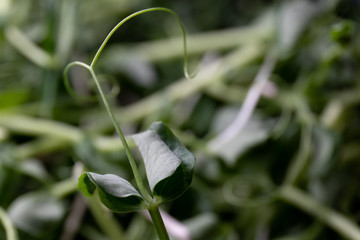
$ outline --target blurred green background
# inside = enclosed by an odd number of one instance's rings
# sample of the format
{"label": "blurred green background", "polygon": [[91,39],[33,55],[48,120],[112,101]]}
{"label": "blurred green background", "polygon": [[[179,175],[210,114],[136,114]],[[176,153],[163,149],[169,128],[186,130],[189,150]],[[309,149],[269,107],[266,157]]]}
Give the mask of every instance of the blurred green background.
{"label": "blurred green background", "polygon": [[171,239],[262,240],[360,239],[360,126],[360,38],[359,34],[360,0],[293,0],[289,1],[241,0],[206,1],[118,0],[0,0],[0,221],[0,239],[8,239],[14,226],[19,239],[97,240],[102,239],[121,240],[156,239],[154,229],[144,213],[114,214],[107,211],[95,199],[83,197],[76,189],[76,179],[85,168],[98,173],[113,173],[132,181],[132,175],[121,144],[100,101],[89,74],[81,68],[72,68],[69,76],[78,98],[71,97],[63,85],[63,70],[70,61],[79,60],[89,64],[109,31],[120,21],[133,12],[149,7],[168,7],[178,14],[187,31],[190,72],[198,72],[194,79],[185,79],[183,71],[183,47],[181,32],[171,15],[163,12],[146,13],[130,20],[115,33],[106,46],[95,67],[122,129],[128,135],[144,130],[154,121],[164,121],[196,156],[197,162],[192,187],[176,201],[162,205]]}

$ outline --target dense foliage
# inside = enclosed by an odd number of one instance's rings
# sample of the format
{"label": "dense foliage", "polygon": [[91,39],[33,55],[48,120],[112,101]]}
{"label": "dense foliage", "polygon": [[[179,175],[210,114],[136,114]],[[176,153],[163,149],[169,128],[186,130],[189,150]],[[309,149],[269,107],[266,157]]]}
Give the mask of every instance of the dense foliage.
{"label": "dense foliage", "polygon": [[[356,0],[228,1],[194,1],[66,0],[56,1],[0,0],[0,239],[42,240],[101,239],[119,240],[158,239],[147,212],[112,213],[95,197],[84,197],[76,186],[81,175],[80,187],[86,195],[92,195],[107,180],[122,182],[126,179],[123,202],[109,206],[120,212],[141,209],[143,204],[123,146],[100,100],[89,72],[76,66],[68,72],[74,94],[69,94],[63,82],[64,67],[71,61],[78,60],[90,64],[102,42],[111,29],[125,17],[141,9],[152,7],[168,7],[178,14],[187,31],[188,38],[189,72],[197,74],[191,79],[184,77],[183,39],[177,23],[169,14],[154,12],[132,18],[114,34],[98,59],[95,68],[98,78],[138,164],[144,182],[149,181],[152,193],[168,200],[160,206],[164,221],[171,238],[180,240],[197,239],[233,240],[298,239],[360,239],[359,193],[360,169],[360,111],[360,45],[359,22],[360,2]],[[186,155],[186,161],[173,167],[171,174],[164,171],[157,175],[160,163],[147,165],[140,159],[153,158],[141,146],[144,138],[151,142],[161,139],[169,146],[182,148],[175,155]],[[161,126],[148,127],[155,121],[163,121],[169,128],[160,133]],[[182,144],[194,154],[196,162],[192,179],[188,173],[192,174],[193,158]],[[104,199],[108,199],[107,193],[99,193]],[[169,144],[162,135],[172,138]],[[179,175],[184,182],[178,183]],[[169,178],[175,172],[178,176]]]}

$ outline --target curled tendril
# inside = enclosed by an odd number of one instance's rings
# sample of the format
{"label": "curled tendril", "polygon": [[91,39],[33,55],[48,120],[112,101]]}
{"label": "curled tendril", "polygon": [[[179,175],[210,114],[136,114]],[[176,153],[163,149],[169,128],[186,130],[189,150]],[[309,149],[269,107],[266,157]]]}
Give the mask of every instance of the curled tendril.
{"label": "curled tendril", "polygon": [[183,38],[184,60],[184,73],[185,77],[190,79],[194,77],[196,74],[191,74],[189,73],[188,64],[187,43],[186,31],[180,20],[180,19],[176,13],[170,9],[166,8],[158,7],[154,7],[156,8],[150,8],[139,11],[132,14],[125,18],[121,21],[112,29],[103,42],[94,57],[90,65],[91,68],[93,68],[99,57],[99,56],[104,48],[108,41],[118,28],[124,24],[126,22],[132,18],[141,14],[142,14],[155,11],[161,11],[170,13],[175,19],[182,32]]}
{"label": "curled tendril", "polygon": [[[68,92],[71,96],[75,98],[79,98],[78,94],[73,90],[69,81],[68,76],[68,72],[71,67],[76,66],[80,66],[86,68],[92,75],[94,66],[107,43],[111,37],[116,31],[119,27],[132,18],[141,14],[156,11],[161,11],[170,13],[175,19],[182,32],[183,38],[184,63],[184,74],[187,79],[191,79],[195,77],[198,71],[198,70],[191,74],[189,72],[188,64],[187,41],[186,33],[185,29],[180,20],[180,19],[176,13],[170,9],[161,7],[157,7],[153,8],[150,8],[139,11],[132,14],[128,16],[118,23],[109,33],[106,37],[97,51],[90,65],[88,65],[82,62],[75,61],[67,65],[64,71],[64,81],[65,87]],[[81,97],[82,99],[87,100],[92,100],[92,97]]]}
{"label": "curled tendril", "polygon": [[[79,66],[84,68],[88,70],[91,75],[91,70],[90,66],[82,62],[76,61],[67,65],[64,71],[64,84],[67,91],[73,98],[76,98],[85,101],[94,101],[98,98],[90,96],[82,96],[76,93],[73,89],[70,83],[70,81],[68,76],[68,72],[72,66]],[[112,80],[110,81],[115,85],[111,88],[110,93],[108,96],[110,98],[114,98],[118,95],[120,91],[120,87],[118,83],[116,81]],[[99,79],[99,83],[104,82],[103,80]]]}
{"label": "curled tendril", "polygon": [[[73,89],[70,83],[68,76],[68,71],[74,66],[79,66],[84,68],[88,70],[89,71],[91,70],[90,66],[82,62],[77,61],[73,61],[75,62],[72,62],[65,67],[63,75],[64,81],[64,85],[68,93],[74,98],[79,98],[79,96]],[[85,100],[89,100],[92,98],[84,97],[80,97]]]}

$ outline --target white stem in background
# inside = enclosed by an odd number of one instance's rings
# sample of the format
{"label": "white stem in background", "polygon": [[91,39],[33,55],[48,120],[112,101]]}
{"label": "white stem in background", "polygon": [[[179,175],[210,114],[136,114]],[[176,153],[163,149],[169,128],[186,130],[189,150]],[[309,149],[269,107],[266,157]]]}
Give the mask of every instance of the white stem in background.
{"label": "white stem in background", "polygon": [[253,84],[249,90],[247,95],[241,108],[236,118],[225,130],[212,140],[208,143],[208,148],[213,151],[216,151],[220,149],[235,137],[242,129],[246,124],[250,118],[257,104],[260,97],[263,93],[264,89],[269,83],[268,79],[274,67],[276,62],[276,58],[273,54],[269,54],[262,65],[260,70],[256,76]]}

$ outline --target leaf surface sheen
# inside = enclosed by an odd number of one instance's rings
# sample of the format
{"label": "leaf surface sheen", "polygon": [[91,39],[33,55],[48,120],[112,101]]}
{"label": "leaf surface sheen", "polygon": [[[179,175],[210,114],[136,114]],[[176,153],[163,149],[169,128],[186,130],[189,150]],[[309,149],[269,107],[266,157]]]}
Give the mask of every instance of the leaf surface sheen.
{"label": "leaf surface sheen", "polygon": [[132,195],[141,197],[141,196],[138,192],[131,184],[131,183],[124,179],[116,175],[112,174],[107,174],[103,175],[94,173],[89,173],[92,179],[96,182],[97,186],[101,188],[103,191],[116,197],[125,197],[132,196]]}
{"label": "leaf surface sheen", "polygon": [[106,207],[115,212],[119,212],[121,213],[134,211],[144,209],[142,196],[139,193],[128,181],[116,175],[112,174],[107,174],[103,175],[95,173],[89,172],[85,172],[79,179],[78,188],[82,191],[85,196],[91,196],[97,187],[100,200]]}
{"label": "leaf surface sheen", "polygon": [[160,122],[156,122],[151,125],[149,129],[139,134],[133,135],[133,138],[143,158],[145,166],[146,172],[150,187],[154,195],[159,196],[166,200],[171,200],[181,195],[189,186],[192,180],[193,171],[195,164],[195,159],[193,155],[175,136],[167,126]]}
{"label": "leaf surface sheen", "polygon": [[153,189],[158,182],[172,175],[181,163],[181,161],[169,148],[160,138],[156,133],[150,130],[147,130],[139,135],[139,137],[135,137],[134,139],[139,148],[139,149],[143,156],[150,188]]}

